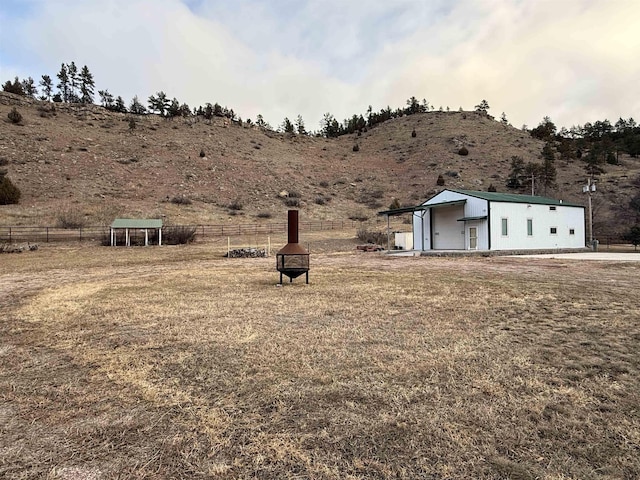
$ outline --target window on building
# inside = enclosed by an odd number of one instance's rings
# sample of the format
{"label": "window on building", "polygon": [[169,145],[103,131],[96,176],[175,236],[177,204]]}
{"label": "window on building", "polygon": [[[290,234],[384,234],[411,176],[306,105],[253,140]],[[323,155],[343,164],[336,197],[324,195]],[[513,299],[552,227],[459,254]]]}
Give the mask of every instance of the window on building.
{"label": "window on building", "polygon": [[575,229],[571,228],[569,231],[570,236],[571,235],[575,235]]}
{"label": "window on building", "polygon": [[556,211],[556,206],[550,206],[549,209],[551,211]]}
{"label": "window on building", "polygon": [[550,227],[550,234],[552,235],[556,235],[557,233],[557,227]]}
{"label": "window on building", "polygon": [[527,219],[527,234],[528,236],[532,236],[533,234],[533,223],[532,219]]}
{"label": "window on building", "polygon": [[502,236],[507,236],[508,234],[508,219],[506,218],[502,218],[501,220],[501,224]]}

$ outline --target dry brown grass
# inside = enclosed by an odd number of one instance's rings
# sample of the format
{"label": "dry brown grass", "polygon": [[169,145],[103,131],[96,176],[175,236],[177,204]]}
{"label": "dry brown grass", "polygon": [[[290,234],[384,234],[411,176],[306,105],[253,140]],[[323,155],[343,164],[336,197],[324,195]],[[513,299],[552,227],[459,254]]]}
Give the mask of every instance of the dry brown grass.
{"label": "dry brown grass", "polygon": [[279,287],[273,259],[222,260],[223,245],[118,249],[91,247],[44,248],[27,254],[3,257],[0,267],[0,478],[328,478],[631,479],[640,476],[640,302],[637,293],[640,271],[638,265],[501,258],[470,259],[395,258],[353,253],[353,239],[345,235],[335,240],[310,238],[313,254],[309,286],[299,281]]}

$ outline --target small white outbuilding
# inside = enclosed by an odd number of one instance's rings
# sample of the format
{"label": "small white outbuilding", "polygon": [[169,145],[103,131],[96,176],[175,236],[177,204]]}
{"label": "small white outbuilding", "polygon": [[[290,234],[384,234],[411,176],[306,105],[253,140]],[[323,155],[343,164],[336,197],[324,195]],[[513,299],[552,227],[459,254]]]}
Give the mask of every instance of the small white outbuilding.
{"label": "small white outbuilding", "polygon": [[387,216],[403,213],[413,213],[413,248],[420,251],[439,250],[476,250],[480,251],[573,249],[585,247],[585,221],[584,206],[565,202],[547,197],[491,192],[445,189],[419,206],[386,211],[380,213]]}

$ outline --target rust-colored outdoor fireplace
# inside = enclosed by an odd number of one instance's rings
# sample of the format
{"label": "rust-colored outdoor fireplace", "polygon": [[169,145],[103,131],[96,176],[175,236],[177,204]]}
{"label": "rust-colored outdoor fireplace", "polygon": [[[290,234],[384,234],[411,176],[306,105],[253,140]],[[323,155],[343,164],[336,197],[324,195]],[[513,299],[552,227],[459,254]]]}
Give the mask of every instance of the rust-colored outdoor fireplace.
{"label": "rust-colored outdoor fireplace", "polygon": [[277,269],[280,273],[280,284],[283,284],[283,274],[290,278],[290,284],[293,280],[304,273],[306,276],[306,283],[309,284],[309,253],[302,245],[298,243],[298,210],[288,210],[288,243],[282,249],[277,252],[276,257]]}

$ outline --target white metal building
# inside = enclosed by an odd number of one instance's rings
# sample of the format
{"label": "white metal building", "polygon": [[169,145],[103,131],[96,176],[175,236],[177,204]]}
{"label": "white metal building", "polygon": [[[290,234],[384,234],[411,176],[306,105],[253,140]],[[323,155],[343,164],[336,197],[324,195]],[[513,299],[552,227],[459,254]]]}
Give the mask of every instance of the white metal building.
{"label": "white metal building", "polygon": [[422,251],[433,250],[525,250],[568,249],[585,247],[585,218],[583,206],[545,197],[502,193],[445,189],[419,206],[381,212],[387,216],[402,213],[413,212],[413,249]]}

